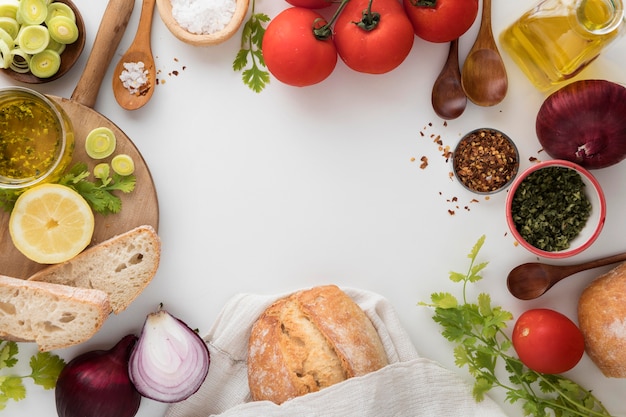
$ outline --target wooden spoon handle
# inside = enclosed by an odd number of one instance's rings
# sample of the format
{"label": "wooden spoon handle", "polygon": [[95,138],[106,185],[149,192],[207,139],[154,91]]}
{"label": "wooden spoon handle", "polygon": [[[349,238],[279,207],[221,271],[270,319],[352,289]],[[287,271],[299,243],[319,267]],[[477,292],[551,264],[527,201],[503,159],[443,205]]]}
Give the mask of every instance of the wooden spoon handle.
{"label": "wooden spoon handle", "polygon": [[83,72],[71,97],[75,101],[88,107],[93,108],[95,104],[99,90],[110,63],[120,41],[123,36],[134,7],[135,0],[109,0],[102,19],[90,54]]}
{"label": "wooden spoon handle", "polygon": [[140,18],[138,27],[133,44],[138,43],[142,45],[149,50],[145,51],[150,52],[151,38],[151,29],[155,5],[157,0],[143,0]]}
{"label": "wooden spoon handle", "polygon": [[570,275],[583,271],[624,261],[626,261],[626,253],[619,254],[591,261],[576,265],[572,265],[564,268],[564,272]]}

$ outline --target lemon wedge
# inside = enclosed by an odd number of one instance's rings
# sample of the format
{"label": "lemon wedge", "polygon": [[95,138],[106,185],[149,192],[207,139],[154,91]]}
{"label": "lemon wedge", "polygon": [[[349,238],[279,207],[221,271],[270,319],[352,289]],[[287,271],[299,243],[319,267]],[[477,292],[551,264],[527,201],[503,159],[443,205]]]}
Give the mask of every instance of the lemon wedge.
{"label": "lemon wedge", "polygon": [[42,184],[27,190],[19,196],[11,213],[9,224],[9,232],[15,247],[29,259],[42,264],[51,264],[60,263],[72,258],[82,251],[91,241],[94,229],[94,215],[86,200],[71,188],[57,184]]}

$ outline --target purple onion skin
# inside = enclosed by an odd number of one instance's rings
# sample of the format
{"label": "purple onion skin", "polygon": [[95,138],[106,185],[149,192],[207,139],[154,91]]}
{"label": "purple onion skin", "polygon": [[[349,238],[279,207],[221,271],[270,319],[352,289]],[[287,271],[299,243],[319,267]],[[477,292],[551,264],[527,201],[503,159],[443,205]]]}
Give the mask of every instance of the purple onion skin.
{"label": "purple onion skin", "polygon": [[568,160],[589,169],[597,169],[614,165],[626,158],[626,88],[618,84],[604,80],[581,80],[569,84],[550,95],[541,106],[536,119],[536,131],[539,141],[545,150],[552,158]]}
{"label": "purple onion skin", "polygon": [[110,350],[98,350],[87,352],[76,357],[69,362],[60,373],[56,386],[55,392],[57,413],[59,417],[131,417],[135,416],[140,406],[141,396],[130,380],[128,373],[128,359],[137,340],[136,335],[128,335],[123,338]]}

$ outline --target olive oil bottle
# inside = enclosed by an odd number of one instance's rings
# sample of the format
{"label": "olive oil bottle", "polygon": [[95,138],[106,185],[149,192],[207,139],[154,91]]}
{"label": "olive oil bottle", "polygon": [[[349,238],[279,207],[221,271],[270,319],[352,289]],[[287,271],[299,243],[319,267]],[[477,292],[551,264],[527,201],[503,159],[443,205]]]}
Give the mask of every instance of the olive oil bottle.
{"label": "olive oil bottle", "polygon": [[605,47],[620,36],[624,30],[624,13],[622,0],[544,0],[523,15],[499,36],[503,48],[538,89],[545,91],[576,75],[595,59]]}

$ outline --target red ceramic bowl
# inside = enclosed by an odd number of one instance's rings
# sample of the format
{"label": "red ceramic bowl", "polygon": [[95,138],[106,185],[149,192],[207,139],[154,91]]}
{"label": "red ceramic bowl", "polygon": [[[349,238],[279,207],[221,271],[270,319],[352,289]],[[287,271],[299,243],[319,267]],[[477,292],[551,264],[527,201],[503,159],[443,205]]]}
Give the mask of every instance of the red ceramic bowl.
{"label": "red ceramic bowl", "polygon": [[[551,160],[536,164],[528,168],[516,178],[509,191],[506,201],[506,221],[511,232],[519,244],[535,255],[546,258],[559,259],[570,257],[580,253],[589,247],[598,237],[605,223],[606,211],[606,203],[604,194],[599,183],[591,173],[577,164],[563,160]],[[549,167],[556,166],[571,169],[579,173],[585,185],[585,193],[591,204],[591,213],[585,225],[578,235],[571,240],[569,248],[558,251],[548,251],[535,247],[523,238],[517,228],[513,219],[512,208],[513,199],[522,182],[533,172]]]}

